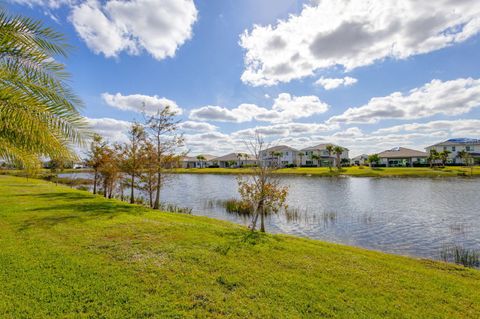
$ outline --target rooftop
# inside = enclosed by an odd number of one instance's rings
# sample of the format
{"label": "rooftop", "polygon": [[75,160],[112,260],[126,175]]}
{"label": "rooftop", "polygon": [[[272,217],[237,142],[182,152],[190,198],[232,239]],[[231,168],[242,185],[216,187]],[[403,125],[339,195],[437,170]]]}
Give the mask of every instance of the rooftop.
{"label": "rooftop", "polygon": [[480,139],[464,138],[453,138],[430,146],[428,147],[437,146],[446,146],[464,144],[473,144],[477,145],[480,144]]}
{"label": "rooftop", "polygon": [[299,151],[289,146],[285,145],[277,145],[279,146],[275,146],[265,149],[264,151],[268,152],[283,151]]}
{"label": "rooftop", "polygon": [[[215,161],[232,161],[245,160],[245,155],[247,155],[247,160],[254,160],[254,157],[251,155],[244,153],[231,153],[218,157],[214,158]],[[243,155],[239,158],[238,154],[239,154]]]}
{"label": "rooftop", "polygon": [[426,157],[429,155],[425,152],[411,149],[400,147],[395,147],[395,148],[388,150],[386,150],[378,154],[380,158],[399,158],[418,157]]}
{"label": "rooftop", "polygon": [[[317,145],[305,148],[302,149],[302,151],[319,150],[325,150],[328,145],[332,145],[333,147],[340,146],[332,143],[322,143]],[[343,146],[344,150],[348,150],[348,149],[344,147]]]}

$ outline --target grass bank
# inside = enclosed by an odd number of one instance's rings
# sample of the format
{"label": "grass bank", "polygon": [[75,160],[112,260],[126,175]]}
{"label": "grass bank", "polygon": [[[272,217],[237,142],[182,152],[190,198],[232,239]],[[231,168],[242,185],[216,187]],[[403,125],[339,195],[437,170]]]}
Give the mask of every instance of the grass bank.
{"label": "grass bank", "polygon": [[244,228],[230,223],[194,216],[158,212],[142,207],[94,196],[88,193],[38,180],[27,181],[20,177],[0,176],[0,308],[0,318],[266,318],[478,318],[480,314],[480,271],[438,262],[419,260],[317,241],[278,235],[253,235]]}
{"label": "grass bank", "polygon": [[[285,174],[294,175],[331,176],[345,176],[368,177],[445,177],[470,176],[471,171],[470,168],[455,166],[449,166],[442,168],[416,167],[400,168],[402,167],[395,168],[391,167],[387,168],[381,168],[359,167],[347,167],[343,168],[339,171],[334,168],[330,171],[328,167],[316,167],[308,168],[304,167],[279,169],[275,172],[280,175]],[[176,169],[175,173],[208,174],[248,174],[252,172],[250,168],[240,168],[236,169],[226,168],[193,168],[189,169]],[[473,167],[473,176],[480,177],[480,166]]]}

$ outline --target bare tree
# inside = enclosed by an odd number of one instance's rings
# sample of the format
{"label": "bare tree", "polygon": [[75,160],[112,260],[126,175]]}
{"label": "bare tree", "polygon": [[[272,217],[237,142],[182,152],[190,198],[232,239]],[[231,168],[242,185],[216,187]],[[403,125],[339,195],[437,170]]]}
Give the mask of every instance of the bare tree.
{"label": "bare tree", "polygon": [[278,178],[274,173],[276,167],[269,166],[261,160],[263,151],[267,148],[262,137],[256,132],[254,139],[246,143],[249,153],[253,155],[258,162],[258,166],[252,168],[252,174],[247,176],[241,176],[237,178],[238,184],[238,190],[243,200],[253,208],[253,218],[251,227],[252,231],[255,231],[258,219],[260,216],[260,231],[265,233],[265,215],[271,212],[278,212],[281,208],[286,206],[285,203],[288,192],[287,186],[281,186]]}
{"label": "bare tree", "polygon": [[92,140],[90,144],[90,148],[88,154],[87,153],[86,165],[91,167],[94,171],[93,194],[97,194],[97,186],[100,175],[99,174],[99,170],[103,163],[104,158],[103,154],[107,144],[99,134],[94,134]]}
{"label": "bare tree", "polygon": [[130,128],[128,135],[129,139],[129,143],[124,144],[122,148],[122,167],[123,171],[129,175],[130,193],[130,203],[135,203],[134,190],[136,186],[135,182],[135,178],[139,176],[143,167],[143,161],[141,155],[142,144],[144,143],[145,139],[145,131],[142,125],[136,122],[134,122]]}
{"label": "bare tree", "polygon": [[146,140],[142,147],[141,152],[141,156],[144,162],[143,168],[140,177],[141,184],[140,182],[139,188],[143,191],[146,192],[148,196],[149,206],[153,208],[154,204],[154,195],[157,188],[157,152],[155,147],[151,141]]}
{"label": "bare tree", "polygon": [[155,150],[156,154],[155,163],[156,179],[155,183],[156,187],[153,209],[159,209],[160,205],[160,194],[161,188],[165,180],[164,168],[170,165],[169,161],[173,159],[176,149],[183,145],[184,140],[183,135],[179,134],[179,121],[175,119],[177,113],[167,106],[162,109],[157,111],[154,115],[148,116],[146,120],[146,127]]}

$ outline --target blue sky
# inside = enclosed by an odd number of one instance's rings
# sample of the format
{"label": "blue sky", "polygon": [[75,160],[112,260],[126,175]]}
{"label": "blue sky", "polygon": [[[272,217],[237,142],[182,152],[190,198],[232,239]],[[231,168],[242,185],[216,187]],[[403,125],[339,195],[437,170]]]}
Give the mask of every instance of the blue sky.
{"label": "blue sky", "polygon": [[124,140],[129,121],[143,118],[139,111],[143,101],[153,109],[172,102],[180,110],[188,145],[193,153],[213,153],[219,155],[243,148],[242,142],[257,128],[268,139],[300,148],[326,142],[333,142],[348,147],[353,155],[376,152],[396,146],[419,148],[452,137],[480,137],[480,34],[480,5],[474,1],[436,1],[435,5],[406,0],[395,3],[355,1],[233,0],[132,0],[128,4],[120,0],[97,1],[87,0],[12,0],[5,5],[8,11],[37,18],[66,35],[74,50],[65,62],[72,77],[72,86],[85,103],[82,113],[90,119],[93,128],[113,140]]}

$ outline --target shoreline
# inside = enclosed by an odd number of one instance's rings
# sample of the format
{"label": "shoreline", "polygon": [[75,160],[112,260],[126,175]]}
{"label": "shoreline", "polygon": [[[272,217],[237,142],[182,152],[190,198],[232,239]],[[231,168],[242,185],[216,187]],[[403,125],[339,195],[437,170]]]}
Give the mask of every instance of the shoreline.
{"label": "shoreline", "polygon": [[[337,317],[352,317],[352,309],[361,309],[364,315],[371,318],[421,317],[426,318],[475,318],[480,311],[480,296],[474,292],[480,290],[480,271],[448,263],[387,253],[346,245],[288,235],[252,233],[240,225],[207,217],[162,212],[98,196],[39,180],[25,180],[17,177],[0,176],[0,202],[2,259],[0,265],[5,270],[0,293],[18,302],[0,304],[0,313],[12,315],[68,317],[77,313],[78,307],[82,307],[84,316],[140,317],[146,313],[162,317],[203,317],[207,316],[241,318],[254,309],[260,309],[262,317],[320,317],[333,311]],[[46,299],[37,298],[27,291],[38,293],[45,291],[62,291]],[[198,301],[208,301],[208,307],[198,307]]]}

